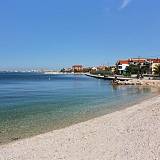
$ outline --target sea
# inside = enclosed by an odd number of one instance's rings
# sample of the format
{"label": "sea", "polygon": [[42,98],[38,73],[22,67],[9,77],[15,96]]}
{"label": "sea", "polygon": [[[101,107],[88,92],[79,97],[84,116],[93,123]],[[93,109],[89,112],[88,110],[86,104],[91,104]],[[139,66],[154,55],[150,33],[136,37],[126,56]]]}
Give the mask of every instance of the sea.
{"label": "sea", "polygon": [[11,142],[16,140],[21,139],[48,132],[54,130],[62,128],[97,117],[119,110],[120,110],[156,95],[158,91],[155,89],[148,87],[126,86],[112,86],[111,81],[97,79],[85,76],[86,75],[49,75],[38,73],[0,73],[0,145]]}

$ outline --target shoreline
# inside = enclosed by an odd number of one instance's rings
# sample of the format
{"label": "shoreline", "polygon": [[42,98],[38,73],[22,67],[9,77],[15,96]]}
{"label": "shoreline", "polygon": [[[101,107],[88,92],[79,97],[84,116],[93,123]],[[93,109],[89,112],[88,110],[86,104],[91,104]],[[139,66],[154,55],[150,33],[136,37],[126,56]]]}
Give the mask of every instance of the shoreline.
{"label": "shoreline", "polygon": [[[7,159],[39,159],[69,159],[67,160],[74,159],[108,159],[126,159],[129,157],[134,159],[138,159],[137,154],[135,156],[133,152],[140,152],[139,147],[142,149],[142,153],[139,156],[144,159],[152,159],[150,158],[145,158],[141,155],[148,156],[152,156],[156,155],[160,157],[158,154],[160,151],[160,139],[157,137],[160,133],[160,125],[158,128],[158,124],[160,124],[160,119],[157,117],[160,116],[160,96],[155,96],[155,97],[145,100],[137,104],[118,111],[113,112],[100,117],[94,118],[90,120],[84,122],[78,123],[68,127],[42,134],[32,137],[16,141],[6,144],[0,146],[0,160]],[[144,147],[144,151],[141,147],[149,143],[146,138],[149,138],[153,139],[151,149]],[[157,151],[153,151],[155,147],[158,147]],[[142,142],[136,146],[138,142]],[[119,146],[117,148],[117,141]]]}
{"label": "shoreline", "polygon": [[[151,94],[140,98],[133,102],[128,103],[128,101],[126,104],[122,103],[124,104],[119,103],[119,107],[113,108],[115,107],[108,107],[102,110],[97,110],[95,114],[95,112],[89,112],[88,115],[87,115],[80,117],[73,122],[73,121],[69,119],[64,123],[60,126],[58,125],[53,128],[49,128],[45,131],[30,135],[26,136],[21,135],[17,136],[15,136],[11,137],[10,141],[3,142],[0,142],[0,146],[6,145],[12,143],[26,139],[28,139],[39,135],[48,133],[53,131],[58,130],[64,129],[77,124],[86,122],[87,121],[97,118],[114,113],[115,112],[120,111],[138,104],[142,102],[155,97],[159,94],[157,90],[154,91],[153,90]],[[138,88],[140,88],[139,86]]]}
{"label": "shoreline", "polygon": [[145,86],[149,86],[157,88],[157,87],[160,88],[160,81],[158,80],[153,80],[139,79],[133,79],[131,80],[126,81],[122,81],[116,80],[118,81],[113,82],[113,85],[130,85]]}

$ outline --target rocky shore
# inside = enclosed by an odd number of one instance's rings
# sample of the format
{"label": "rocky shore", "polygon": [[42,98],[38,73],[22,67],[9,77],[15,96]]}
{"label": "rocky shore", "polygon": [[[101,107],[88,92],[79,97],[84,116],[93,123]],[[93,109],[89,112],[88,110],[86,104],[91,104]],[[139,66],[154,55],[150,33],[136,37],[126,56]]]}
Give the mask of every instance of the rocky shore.
{"label": "rocky shore", "polygon": [[147,80],[141,79],[143,80],[137,79],[133,79],[131,80],[125,81],[121,81],[117,80],[112,83],[115,85],[138,85],[149,86],[156,87],[160,87],[160,80]]}

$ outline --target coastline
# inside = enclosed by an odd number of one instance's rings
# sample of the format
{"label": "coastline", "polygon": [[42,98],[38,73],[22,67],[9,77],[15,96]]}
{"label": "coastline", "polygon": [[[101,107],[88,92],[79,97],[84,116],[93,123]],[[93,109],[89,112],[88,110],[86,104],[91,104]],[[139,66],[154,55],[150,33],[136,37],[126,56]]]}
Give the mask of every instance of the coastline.
{"label": "coastline", "polygon": [[68,159],[66,160],[90,159],[94,160],[101,159],[101,160],[106,159],[156,159],[160,158],[160,137],[159,139],[160,131],[160,96],[156,96],[139,103],[133,106],[99,117],[80,123],[64,128],[29,138],[24,139],[0,146],[0,159],[3,160],[16,159],[14,160],[27,159],[49,159]]}
{"label": "coastline", "polygon": [[158,88],[160,87],[160,81],[158,80],[151,80],[141,79],[143,80],[137,79],[133,79],[131,80],[125,81],[121,81],[117,80],[117,81],[113,83],[114,85],[114,83],[118,85],[135,85],[142,86],[140,85],[145,86],[149,86],[153,87]]}
{"label": "coastline", "polygon": [[[10,134],[13,136],[8,137],[10,138],[6,137],[10,140],[6,141],[3,141],[2,137],[3,138],[5,137],[1,136],[0,142],[0,146],[3,145],[13,143],[17,141],[34,137],[38,135],[39,135],[54,131],[54,130],[58,130],[66,128],[76,124],[85,122],[95,118],[101,117],[105,115],[110,114],[117,111],[123,110],[129,107],[131,107],[144,101],[157,96],[159,93],[157,89],[153,88],[150,94],[142,97],[137,98],[135,101],[132,100],[128,100],[128,102],[124,103],[124,101],[118,103],[118,106],[114,104],[113,104],[110,106],[106,107],[106,105],[104,105],[98,104],[98,108],[100,107],[101,109],[96,110],[98,109],[93,110],[90,112],[88,111],[86,115],[82,115],[78,117],[71,116],[73,117],[69,118],[66,118],[64,122],[63,120],[62,123],[55,125],[53,126],[55,127],[50,127],[45,130],[42,131],[42,127],[40,132],[40,130],[37,130],[37,132],[29,135],[25,135],[21,134],[14,136],[14,134]],[[144,89],[143,87],[138,86],[139,90]],[[135,99],[135,97],[133,98],[132,96],[132,99]],[[32,130],[31,127],[30,130]],[[24,132],[25,134],[25,129]],[[119,87],[121,87],[120,85]]]}

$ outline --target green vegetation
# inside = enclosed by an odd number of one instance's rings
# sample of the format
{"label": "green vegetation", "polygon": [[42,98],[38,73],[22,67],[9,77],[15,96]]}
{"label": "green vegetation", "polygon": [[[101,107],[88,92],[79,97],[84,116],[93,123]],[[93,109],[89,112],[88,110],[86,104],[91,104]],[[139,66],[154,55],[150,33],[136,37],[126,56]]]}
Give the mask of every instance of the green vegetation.
{"label": "green vegetation", "polygon": [[138,74],[139,70],[140,67],[137,65],[132,65],[132,64],[126,68],[126,74],[129,75],[134,74]]}
{"label": "green vegetation", "polygon": [[83,72],[86,73],[91,72],[91,68],[89,67],[87,68],[83,68]]}
{"label": "green vegetation", "polygon": [[92,74],[105,76],[106,75],[113,75],[113,73],[109,70],[100,70],[98,71],[94,71],[90,73]]}
{"label": "green vegetation", "polygon": [[140,64],[134,65],[132,64],[126,68],[126,73],[124,73],[128,76],[134,74],[141,75],[139,74],[143,75],[141,74],[146,74],[150,72],[150,65],[148,64],[141,66]]}
{"label": "green vegetation", "polygon": [[65,68],[64,68],[59,71],[61,72],[65,72]]}
{"label": "green vegetation", "polygon": [[131,74],[128,72],[124,72],[123,75],[125,77],[131,77]]}

